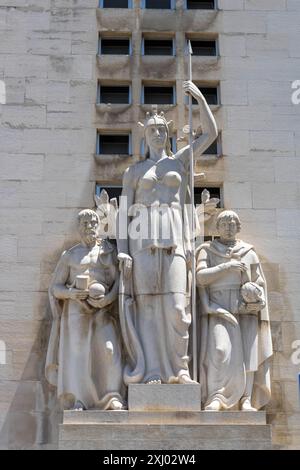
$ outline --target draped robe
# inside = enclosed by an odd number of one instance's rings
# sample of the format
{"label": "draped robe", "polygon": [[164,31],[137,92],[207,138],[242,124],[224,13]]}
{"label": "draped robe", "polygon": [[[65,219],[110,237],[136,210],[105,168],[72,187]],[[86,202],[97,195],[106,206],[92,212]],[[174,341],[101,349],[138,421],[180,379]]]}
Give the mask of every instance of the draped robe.
{"label": "draped robe", "polygon": [[[197,275],[201,271],[205,277],[205,268],[211,268],[236,258],[247,265],[247,273],[226,271],[213,282],[198,283],[200,302],[200,377],[203,401],[205,406],[209,405],[214,399],[218,399],[224,409],[229,409],[235,406],[243,396],[245,389],[247,372],[254,372],[254,382],[252,398],[252,406],[259,409],[268,403],[270,396],[270,360],[273,353],[267,298],[267,288],[265,279],[259,259],[252,246],[238,240],[235,246],[231,248],[222,244],[217,240],[202,244],[197,251]],[[239,313],[240,286],[249,281],[258,282],[263,289],[266,306],[257,314],[249,314]],[[225,309],[235,316],[238,321],[238,325],[234,325],[222,317],[208,314],[205,310],[207,299]]]}

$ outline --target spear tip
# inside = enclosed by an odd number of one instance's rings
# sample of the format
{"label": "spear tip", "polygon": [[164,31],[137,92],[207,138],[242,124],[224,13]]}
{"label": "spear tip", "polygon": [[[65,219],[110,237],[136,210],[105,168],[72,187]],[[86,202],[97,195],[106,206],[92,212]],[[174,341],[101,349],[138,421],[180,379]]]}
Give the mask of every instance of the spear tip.
{"label": "spear tip", "polygon": [[192,45],[191,47],[191,42],[189,39],[186,44],[185,53],[188,56],[193,54]]}

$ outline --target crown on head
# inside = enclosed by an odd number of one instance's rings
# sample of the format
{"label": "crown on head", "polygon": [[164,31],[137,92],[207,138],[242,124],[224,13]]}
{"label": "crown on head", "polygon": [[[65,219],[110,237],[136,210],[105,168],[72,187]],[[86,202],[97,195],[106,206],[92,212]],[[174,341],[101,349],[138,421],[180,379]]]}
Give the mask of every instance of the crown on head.
{"label": "crown on head", "polygon": [[158,115],[158,110],[157,105],[153,105],[152,108],[152,112],[147,112],[146,114],[146,118],[144,122],[145,123],[139,122],[137,123],[145,130],[149,125],[153,125],[153,121],[154,121],[154,125],[157,124],[162,121],[165,125],[170,133],[172,132],[173,121],[167,121],[165,117],[164,113],[162,110]]}

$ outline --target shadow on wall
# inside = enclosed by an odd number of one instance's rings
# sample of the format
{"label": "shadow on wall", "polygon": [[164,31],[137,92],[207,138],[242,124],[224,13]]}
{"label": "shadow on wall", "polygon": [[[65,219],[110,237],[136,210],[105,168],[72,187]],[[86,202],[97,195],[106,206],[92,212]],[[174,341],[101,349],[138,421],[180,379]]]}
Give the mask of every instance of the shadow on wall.
{"label": "shadow on wall", "polygon": [[291,444],[291,437],[288,431],[289,427],[288,416],[294,413],[287,409],[288,399],[284,385],[284,381],[278,379],[281,374],[279,364],[284,363],[289,367],[290,355],[290,351],[285,350],[283,342],[282,323],[285,319],[289,318],[292,310],[292,306],[286,293],[287,282],[285,282],[285,271],[282,266],[274,264],[269,264],[269,269],[265,270],[267,282],[270,287],[268,293],[271,310],[271,317],[272,337],[274,352],[271,374],[272,386],[272,395],[271,400],[266,408],[267,414],[267,422],[273,426],[272,439],[274,449],[281,449]]}
{"label": "shadow on wall", "polygon": [[8,410],[5,421],[0,432],[0,447],[7,449],[30,449],[57,448],[58,444],[58,425],[62,417],[58,410],[56,396],[56,390],[48,385],[44,375],[44,371],[48,341],[50,332],[50,309],[48,305],[47,313],[48,318],[42,322],[31,350],[16,392]]}

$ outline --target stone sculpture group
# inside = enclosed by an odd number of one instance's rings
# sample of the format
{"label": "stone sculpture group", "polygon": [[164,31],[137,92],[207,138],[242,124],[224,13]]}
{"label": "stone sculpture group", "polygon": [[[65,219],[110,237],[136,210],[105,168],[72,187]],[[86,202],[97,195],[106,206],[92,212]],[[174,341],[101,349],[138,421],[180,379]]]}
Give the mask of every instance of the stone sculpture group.
{"label": "stone sculpture group", "polygon": [[[201,384],[203,408],[208,411],[239,409],[244,411],[259,410],[270,400],[270,364],[272,349],[266,283],[259,259],[253,247],[237,238],[241,225],[238,215],[234,211],[224,210],[217,218],[218,239],[200,244],[195,252],[190,241],[194,236],[190,223],[188,207],[191,197],[189,182],[189,144],[173,155],[170,146],[170,126],[163,115],[155,112],[144,121],[145,158],[127,169],[124,175],[122,198],[126,203],[126,210],[121,204],[117,219],[116,242],[98,236],[102,218],[94,211],[87,208],[78,214],[78,226],[81,242],[63,253],[56,268],[49,290],[53,320],[46,362],[46,376],[49,383],[57,388],[57,393],[64,409],[85,409],[120,410],[126,408],[126,391],[129,384]],[[201,134],[192,142],[195,157],[204,153],[217,137],[216,122],[203,96],[193,82],[184,82],[184,91],[198,101],[201,118]],[[190,281],[193,274],[196,278],[198,293],[197,303],[198,377],[191,377],[190,366],[191,362],[190,331],[194,326],[191,318]],[[196,256],[196,272],[191,271],[191,259]]]}

